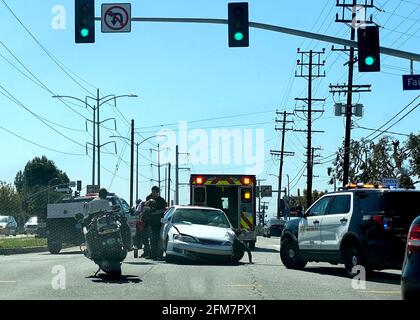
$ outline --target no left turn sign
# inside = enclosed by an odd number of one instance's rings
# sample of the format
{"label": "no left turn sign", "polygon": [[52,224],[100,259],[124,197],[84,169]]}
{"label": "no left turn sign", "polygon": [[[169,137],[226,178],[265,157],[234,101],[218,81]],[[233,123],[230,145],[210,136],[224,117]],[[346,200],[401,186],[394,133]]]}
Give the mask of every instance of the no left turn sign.
{"label": "no left turn sign", "polygon": [[108,4],[102,4],[101,17],[101,29],[102,33],[112,33],[131,32],[131,3],[110,3]]}

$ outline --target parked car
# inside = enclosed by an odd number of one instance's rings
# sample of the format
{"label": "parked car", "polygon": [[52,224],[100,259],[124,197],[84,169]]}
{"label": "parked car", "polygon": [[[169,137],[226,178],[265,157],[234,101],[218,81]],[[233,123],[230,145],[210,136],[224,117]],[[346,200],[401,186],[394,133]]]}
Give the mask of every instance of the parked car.
{"label": "parked car", "polygon": [[185,206],[173,206],[168,209],[161,221],[163,225],[161,231],[161,241],[165,254],[165,260],[170,263],[177,257],[193,260],[225,260],[238,261],[243,257],[243,253],[239,256],[233,257],[233,243],[235,234],[229,221],[225,213],[219,209],[205,207]]}
{"label": "parked car", "polygon": [[16,236],[18,227],[15,218],[12,216],[0,216],[0,234]]}
{"label": "parked car", "polygon": [[420,216],[414,220],[412,224],[408,235],[407,242],[406,253],[402,271],[402,279],[401,283],[402,295],[403,299],[420,301]]}
{"label": "parked car", "polygon": [[30,217],[26,223],[24,225],[24,233],[27,234],[37,234],[38,230],[38,217],[36,216],[32,216],[34,217]]}
{"label": "parked car", "polygon": [[364,266],[366,271],[388,269],[397,269],[401,270],[404,260],[406,241],[411,222],[420,214],[420,191],[414,190],[373,188],[373,186],[365,186],[355,189],[350,189],[328,194],[316,201],[306,212],[303,218],[290,221],[286,225],[281,238],[280,256],[283,263],[287,268],[296,269],[303,269],[308,262],[328,262],[334,264],[343,263],[349,276],[353,276],[358,273],[356,266]]}
{"label": "parked car", "polygon": [[272,236],[280,237],[282,233],[284,226],[286,222],[284,219],[270,218],[264,226],[263,229],[263,236],[266,237],[270,238]]}

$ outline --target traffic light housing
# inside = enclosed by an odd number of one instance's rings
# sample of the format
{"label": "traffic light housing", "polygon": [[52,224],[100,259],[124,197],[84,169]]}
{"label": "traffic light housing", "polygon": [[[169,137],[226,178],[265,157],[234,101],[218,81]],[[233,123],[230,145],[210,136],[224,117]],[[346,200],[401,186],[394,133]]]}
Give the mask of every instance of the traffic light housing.
{"label": "traffic light housing", "polygon": [[249,47],[249,23],[248,2],[242,2],[240,3],[228,3],[228,25],[229,43],[229,47]]}
{"label": "traffic light housing", "polygon": [[369,26],[367,27],[358,29],[358,56],[359,72],[380,72],[380,51],[379,26]]}
{"label": "traffic light housing", "polygon": [[79,180],[77,182],[77,191],[81,191],[82,189],[82,182],[83,181]]}
{"label": "traffic light housing", "polygon": [[75,0],[75,43],[95,43],[95,19],[94,0]]}

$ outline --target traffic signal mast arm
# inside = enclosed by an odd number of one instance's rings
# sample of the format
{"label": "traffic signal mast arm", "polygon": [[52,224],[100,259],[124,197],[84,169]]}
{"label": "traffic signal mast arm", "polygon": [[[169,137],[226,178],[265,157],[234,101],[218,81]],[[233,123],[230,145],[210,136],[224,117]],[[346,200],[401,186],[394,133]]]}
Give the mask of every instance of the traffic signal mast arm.
{"label": "traffic signal mast arm", "polygon": [[[278,26],[253,22],[249,22],[249,26],[254,28],[277,32],[321,41],[356,48],[358,47],[358,42],[326,35]],[[217,24],[229,24],[227,19],[190,18],[151,18],[133,17],[130,21],[145,22],[192,23]],[[420,54],[383,47],[381,47],[381,54],[392,56],[413,61],[420,62]],[[95,21],[101,21],[101,17],[96,17]]]}

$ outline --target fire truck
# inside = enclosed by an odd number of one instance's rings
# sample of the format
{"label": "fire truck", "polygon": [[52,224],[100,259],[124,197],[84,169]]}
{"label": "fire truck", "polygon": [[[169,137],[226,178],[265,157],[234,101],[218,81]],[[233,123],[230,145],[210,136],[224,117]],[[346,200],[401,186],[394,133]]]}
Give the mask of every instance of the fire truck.
{"label": "fire truck", "polygon": [[255,249],[256,237],[256,175],[218,175],[194,174],[190,176],[190,204],[196,206],[204,206],[216,208],[223,210],[226,214],[233,228],[242,230],[239,238],[246,243],[251,249]]}

